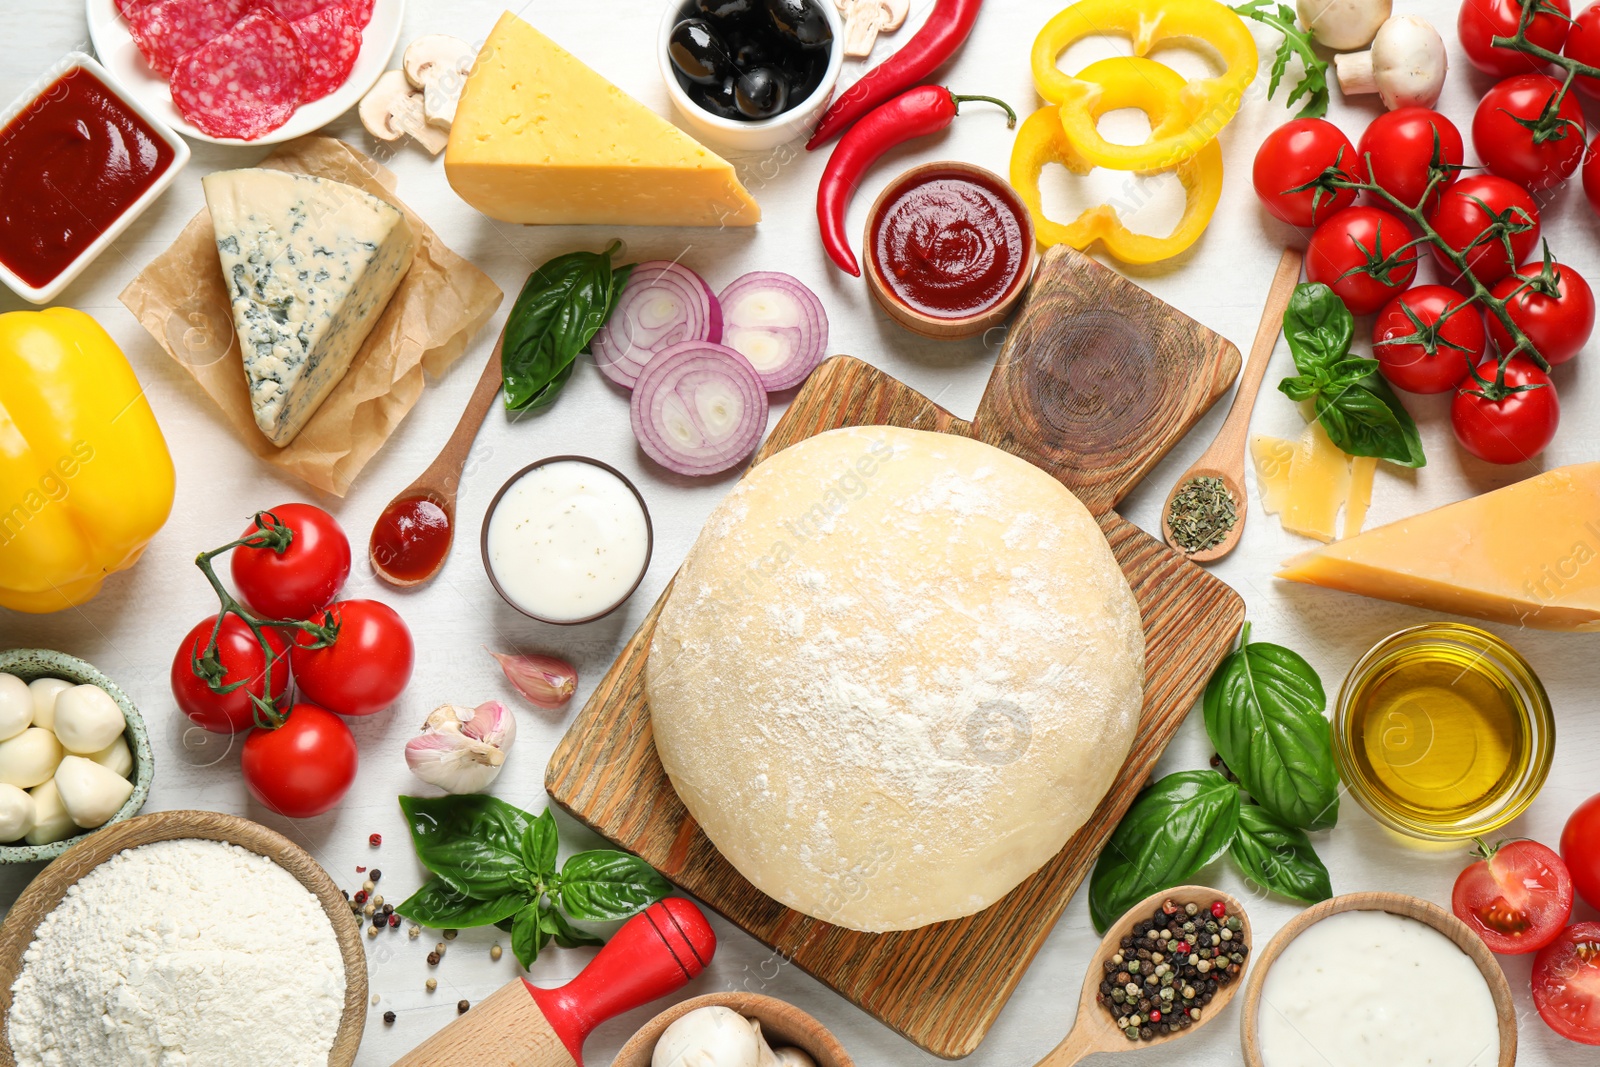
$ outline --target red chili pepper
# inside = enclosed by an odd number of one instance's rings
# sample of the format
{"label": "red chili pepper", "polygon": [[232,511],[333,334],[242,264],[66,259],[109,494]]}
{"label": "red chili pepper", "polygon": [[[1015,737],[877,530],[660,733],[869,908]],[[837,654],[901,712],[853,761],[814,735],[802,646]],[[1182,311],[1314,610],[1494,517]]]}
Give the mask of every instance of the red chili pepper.
{"label": "red chili pepper", "polygon": [[859,277],[861,272],[845,229],[845,218],[851,199],[867,169],[888,150],[908,140],[946,129],[957,115],[960,102],[979,101],[994,103],[1006,110],[1009,126],[1015,127],[1016,114],[1005,102],[989,96],[958,96],[942,86],[922,86],[909,91],[874,110],[846,133],[831,157],[819,185],[817,211],[824,245],[832,261],[847,273]]}
{"label": "red chili pepper", "polygon": [[843,131],[875,108],[928,77],[958,51],[970,34],[983,0],[936,0],[934,8],[923,27],[899,50],[855,83],[832,103],[806,147],[813,151]]}

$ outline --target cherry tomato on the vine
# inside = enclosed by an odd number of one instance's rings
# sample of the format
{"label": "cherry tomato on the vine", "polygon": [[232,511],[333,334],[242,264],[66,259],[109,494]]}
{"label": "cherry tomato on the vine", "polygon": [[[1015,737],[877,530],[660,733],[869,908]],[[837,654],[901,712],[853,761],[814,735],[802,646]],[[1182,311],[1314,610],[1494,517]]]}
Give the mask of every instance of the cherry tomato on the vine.
{"label": "cherry tomato on the vine", "polygon": [[1463,869],[1454,884],[1451,904],[1455,915],[1481,938],[1492,952],[1512,955],[1536,952],[1557,937],[1569,918],[1573,903],[1573,884],[1563,860],[1550,848],[1532,840],[1515,840],[1481,848],[1483,858]]}
{"label": "cherry tomato on the vine", "polygon": [[[1516,50],[1492,45],[1493,37],[1514,37],[1523,12],[1523,0],[1464,0],[1458,15],[1458,34],[1469,61],[1479,70],[1501,77],[1545,70],[1547,65],[1538,59]],[[1529,41],[1554,52],[1560,52],[1569,32],[1571,8],[1568,0],[1539,0],[1541,7],[1530,23],[1527,35]]]}
{"label": "cherry tomato on the vine", "polygon": [[[1522,266],[1517,273],[1502,280],[1490,289],[1493,296],[1508,301],[1506,311],[1543,358],[1551,365],[1565,363],[1577,355],[1592,334],[1596,316],[1596,304],[1592,290],[1583,277],[1568,265],[1552,262],[1547,266],[1537,261]],[[1497,316],[1489,314],[1489,334],[1502,353],[1510,351],[1515,342]]]}
{"label": "cherry tomato on the vine", "polygon": [[293,819],[317,816],[331,809],[348,791],[355,778],[358,762],[357,744],[349,728],[338,716],[309,703],[297,703],[291,708],[282,726],[272,729],[255,728],[245,740],[241,755],[241,771],[251,795],[270,810]]}
{"label": "cherry tomato on the vine", "polygon": [[1584,155],[1587,126],[1575,95],[1566,93],[1549,117],[1544,114],[1564,85],[1560,80],[1543,74],[1524,74],[1502,80],[1484,95],[1473,117],[1472,136],[1476,152],[1489,171],[1537,191],[1564,183],[1576,171]]}
{"label": "cherry tomato on the vine", "polygon": [[[266,698],[266,655],[250,628],[235,614],[225,616],[218,637],[218,659],[225,672],[219,683],[228,687],[244,680],[248,683],[222,696],[213,692],[204,679],[193,673],[192,658],[204,654],[217,619],[215,614],[195,626],[184,638],[173,659],[170,674],[172,693],[179,708],[196,724],[211,732],[230,733],[249,729],[255,724],[255,706],[250,696]],[[263,634],[277,655],[272,672],[272,703],[281,707],[288,696],[291,666],[286,636],[269,628]]]}
{"label": "cherry tomato on the vine", "polygon": [[1418,253],[1416,247],[1405,248],[1412,236],[1402,220],[1391,213],[1372,207],[1354,207],[1345,209],[1318,226],[1309,243],[1306,259],[1307,280],[1327,284],[1355,316],[1375,312],[1396,294],[1409,286],[1416,273]]}
{"label": "cherry tomato on the vine", "polygon": [[[1428,108],[1412,106],[1383,113],[1373,120],[1361,137],[1357,152],[1365,176],[1409,207],[1419,207],[1429,182],[1436,146],[1439,156],[1438,163],[1447,170],[1441,187],[1453,180],[1464,159],[1463,139],[1455,124],[1443,114]],[[1375,205],[1385,206],[1381,198],[1372,198]],[[1437,189],[1429,204],[1437,201]]]}
{"label": "cherry tomato on the vine", "polygon": [[[278,619],[306,620],[333,601],[349,576],[352,556],[349,541],[337,521],[323,509],[304,503],[288,503],[269,510],[293,534],[290,543],[281,553],[271,548],[236,547],[230,554],[231,575],[242,599],[259,614]],[[248,537],[260,528],[254,520],[240,537]]]}
{"label": "cherry tomato on the vine", "polygon": [[1373,330],[1373,357],[1379,362],[1381,374],[1393,385],[1409,392],[1427,394],[1447,392],[1455,388],[1482,357],[1487,339],[1481,313],[1457,291],[1442,285],[1420,285],[1407,290],[1386,304],[1375,318]]}
{"label": "cherry tomato on the vine", "polygon": [[1596,794],[1578,806],[1566,822],[1560,841],[1561,855],[1569,870],[1577,895],[1592,907],[1600,909],[1600,794]]}
{"label": "cherry tomato on the vine", "polygon": [[1560,1035],[1572,1041],[1592,1045],[1600,1045],[1600,922],[1579,922],[1567,928],[1535,958],[1532,974],[1532,987],[1535,1006],[1546,1023]]}
{"label": "cherry tomato on the vine", "polygon": [[1292,191],[1315,181],[1332,168],[1349,176],[1356,173],[1357,159],[1355,151],[1346,135],[1329,121],[1318,118],[1303,118],[1289,121],[1270,133],[1258,149],[1253,166],[1253,183],[1258,196],[1267,210],[1275,217],[1294,226],[1309,227],[1329,218],[1355,201],[1357,194],[1354,189],[1331,189],[1324,186]]}
{"label": "cherry tomato on the vine", "polygon": [[1453,399],[1451,409],[1452,426],[1459,443],[1468,452],[1482,460],[1498,464],[1515,464],[1531,459],[1544,450],[1555,435],[1560,415],[1558,397],[1549,377],[1530,360],[1518,354],[1506,362],[1503,387],[1518,390],[1492,400],[1498,364],[1493,358],[1481,362],[1476,374],[1491,385],[1487,387],[1471,377],[1463,381]]}
{"label": "cherry tomato on the vine", "polygon": [[[1588,66],[1600,68],[1600,4],[1590,4],[1574,18],[1562,50],[1564,55]],[[1600,98],[1600,79],[1590,76],[1578,75],[1574,83],[1579,90],[1590,97]]]}
{"label": "cherry tomato on the vine", "polygon": [[1585,157],[1581,170],[1581,177],[1583,189],[1592,211],[1600,215],[1600,137],[1597,137]]}
{"label": "cherry tomato on the vine", "polygon": [[413,669],[414,651],[411,635],[402,618],[386,604],[370,600],[337,601],[311,621],[323,624],[334,622],[338,627],[337,639],[325,648],[312,648],[316,638],[302,631],[297,633],[290,657],[299,691],[309,700],[339,714],[355,716],[370,715],[389,707],[405,688]]}
{"label": "cherry tomato on the vine", "polygon": [[[1496,175],[1471,175],[1455,181],[1442,192],[1438,202],[1426,216],[1429,224],[1451,249],[1465,253],[1468,272],[1488,286],[1508,275],[1537,248],[1540,222],[1539,209],[1526,188]],[[1449,283],[1460,281],[1455,267],[1443,251],[1436,247],[1431,250]],[[1503,238],[1509,236],[1513,257],[1506,257]]]}

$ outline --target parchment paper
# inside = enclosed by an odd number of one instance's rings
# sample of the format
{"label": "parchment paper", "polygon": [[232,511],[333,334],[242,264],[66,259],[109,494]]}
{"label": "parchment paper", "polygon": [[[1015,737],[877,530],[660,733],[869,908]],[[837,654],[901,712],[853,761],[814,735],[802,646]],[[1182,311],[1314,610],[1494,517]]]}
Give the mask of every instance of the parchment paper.
{"label": "parchment paper", "polygon": [[255,425],[209,213],[202,208],[170,248],[150,263],[119,296],[166,352],[187,370],[221,410],[242,441],[259,457],[322,490],[340,497],[420,398],[427,375],[438,376],[456,360],[499,305],[503,293],[485,274],[445,246],[437,234],[394,195],[395,176],[376,161],[337,139],[311,135],[286,143],[259,165],[341,181],[384,200],[404,213],[419,241],[414,262],[344,377],[294,440],[280,450]]}

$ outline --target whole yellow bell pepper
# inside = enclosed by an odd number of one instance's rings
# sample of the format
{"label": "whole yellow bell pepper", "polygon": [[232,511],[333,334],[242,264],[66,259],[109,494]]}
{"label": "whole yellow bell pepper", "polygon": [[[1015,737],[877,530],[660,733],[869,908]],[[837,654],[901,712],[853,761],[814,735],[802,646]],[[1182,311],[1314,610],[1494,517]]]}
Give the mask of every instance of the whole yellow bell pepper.
{"label": "whole yellow bell pepper", "polygon": [[0,606],[31,613],[59,612],[95,597],[107,576],[131,567],[169,515],[174,497],[174,468],[167,446],[134,372],[113,339],[88,314],[59,306],[42,311],[0,314]]}

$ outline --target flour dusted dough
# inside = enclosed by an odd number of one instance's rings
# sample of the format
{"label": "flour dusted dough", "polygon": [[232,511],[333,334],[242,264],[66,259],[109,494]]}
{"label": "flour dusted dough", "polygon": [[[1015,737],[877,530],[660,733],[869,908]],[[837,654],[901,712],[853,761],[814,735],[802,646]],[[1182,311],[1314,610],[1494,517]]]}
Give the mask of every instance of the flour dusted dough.
{"label": "flour dusted dough", "polygon": [[1071,493],[1041,470],[988,445],[948,435],[874,426],[836,430],[796,444],[757,466],[715,511],[686,563],[657,626],[645,674],[656,744],[676,791],[716,847],[754,886],[791,908],[838,925],[865,931],[908,929],[977,912],[993,903],[1055,855],[1101,800],[1129,751],[1142,704],[1144,645],[1137,604],[1094,519]]}

